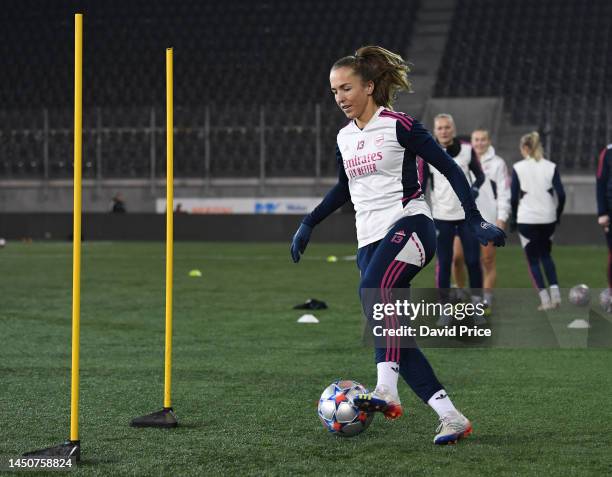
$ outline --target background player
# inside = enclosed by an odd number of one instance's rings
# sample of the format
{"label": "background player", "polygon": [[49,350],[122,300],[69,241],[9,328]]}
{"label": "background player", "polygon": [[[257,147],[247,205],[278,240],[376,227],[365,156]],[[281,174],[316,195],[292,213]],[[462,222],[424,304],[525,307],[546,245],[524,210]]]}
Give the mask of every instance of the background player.
{"label": "background player", "polygon": [[[360,296],[366,317],[372,318],[372,290],[384,300],[389,290],[409,287],[412,279],[433,258],[436,244],[434,225],[418,179],[416,160],[417,154],[438,169],[453,187],[447,193],[458,196],[465,211],[465,223],[481,241],[504,245],[505,233],[483,220],[477,209],[464,173],[438,145],[420,123],[409,116],[391,111],[392,98],[397,91],[410,89],[406,64],[400,56],[377,46],[361,47],[354,55],[342,58],[333,65],[330,74],[331,89],[338,106],[351,121],[337,135],[338,182],[315,209],[304,218],[292,241],[291,254],[294,261],[298,262],[316,225],[349,200],[355,205],[358,246],[357,262],[361,273]],[[378,380],[374,392],[354,399],[356,404],[367,410],[383,412],[388,418],[397,418],[403,413],[397,390],[398,372],[403,377],[417,395],[437,412],[441,422],[434,441],[437,445],[454,442],[471,432],[471,424],[455,407],[435,375],[428,361],[416,345],[402,349],[394,338],[375,350]]]}
{"label": "background player", "polygon": [[[598,218],[599,225],[603,227],[606,236],[609,253],[608,254],[608,289],[612,289],[612,233],[610,229],[610,214],[612,210],[612,144],[610,144],[602,150],[599,156],[597,164],[596,183],[597,198]],[[610,313],[612,303],[608,303],[607,310]]]}
{"label": "background player", "polygon": [[[536,131],[522,137],[520,141],[520,150],[524,159],[514,164],[511,187],[511,200],[513,215],[516,219],[521,243],[525,251],[533,284],[538,289],[541,302],[538,310],[546,310],[559,307],[561,299],[555,265],[551,255],[552,239],[556,224],[559,223],[565,201],[565,194],[556,165],[552,162],[544,158],[539,135]],[[550,296],[547,290],[540,268],[541,262],[550,287]],[[557,196],[556,204],[553,190]]]}
{"label": "background player", "polygon": [[[505,161],[497,155],[492,145],[489,131],[485,129],[475,129],[471,135],[471,143],[485,175],[485,182],[480,188],[476,203],[485,220],[495,224],[504,231],[511,212],[510,197],[510,179]],[[489,245],[481,245],[481,261],[483,273],[484,300],[490,307],[493,299],[493,292],[496,282],[496,247]],[[460,241],[457,236],[454,241],[453,258],[453,276],[458,287],[462,289],[465,285],[465,274],[463,249]]]}
{"label": "background player", "polygon": [[[434,167],[430,169],[427,164],[423,164],[423,176],[425,181],[429,178],[431,182],[431,197],[433,217],[437,231],[437,254],[436,285],[441,291],[442,301],[447,301],[450,288],[451,269],[453,254],[453,243],[455,235],[458,235],[463,245],[473,301],[478,303],[482,298],[482,271],[480,263],[480,250],[479,243],[473,232],[464,220],[465,214],[456,194],[452,193],[453,188],[444,175]],[[471,187],[471,194],[474,198],[478,196],[480,187],[484,182],[485,177],[473,149],[469,144],[463,143],[456,138],[456,129],[454,121],[450,114],[438,114],[434,119],[434,135],[439,144],[458,165],[466,178],[470,179],[470,171],[476,178]],[[451,324],[453,317],[449,315],[443,315],[438,322],[441,327]],[[484,318],[474,316],[476,324],[484,324]]]}

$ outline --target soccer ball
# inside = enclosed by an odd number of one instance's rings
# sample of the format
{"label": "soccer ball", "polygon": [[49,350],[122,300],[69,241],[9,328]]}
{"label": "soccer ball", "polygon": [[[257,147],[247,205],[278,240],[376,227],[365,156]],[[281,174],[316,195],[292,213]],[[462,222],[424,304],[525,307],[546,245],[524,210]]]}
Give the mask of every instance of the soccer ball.
{"label": "soccer ball", "polygon": [[1,248],[5,247],[6,243],[6,240],[4,238],[0,238],[0,248]]}
{"label": "soccer ball", "polygon": [[352,437],[366,430],[373,418],[373,414],[369,414],[360,410],[353,404],[353,400],[357,395],[369,392],[364,386],[352,380],[338,380],[329,385],[323,392],[319,401],[318,408],[318,415],[323,425],[329,432],[342,437]]}
{"label": "soccer ball", "polygon": [[599,300],[600,304],[601,307],[604,312],[611,313],[612,311],[612,297],[609,288],[604,288],[606,289],[603,289],[599,296]]}
{"label": "soccer ball", "polygon": [[590,302],[590,291],[587,285],[583,284],[579,284],[570,289],[569,294],[569,302],[577,306],[588,306]]}

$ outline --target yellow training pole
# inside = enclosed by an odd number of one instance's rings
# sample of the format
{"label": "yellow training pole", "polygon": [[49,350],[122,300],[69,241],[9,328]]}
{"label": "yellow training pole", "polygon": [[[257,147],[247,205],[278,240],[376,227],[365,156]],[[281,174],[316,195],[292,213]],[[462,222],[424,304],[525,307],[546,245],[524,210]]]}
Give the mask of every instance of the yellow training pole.
{"label": "yellow training pole", "polygon": [[71,378],[71,420],[70,441],[79,441],[78,423],[79,411],[79,372],[80,332],[80,281],[81,259],[81,220],[82,198],[82,57],[83,35],[83,14],[75,14],[75,54],[74,61],[75,65],[74,88],[74,199],[73,222],[73,273],[72,318],[72,355]]}
{"label": "yellow training pole", "polygon": [[129,423],[133,427],[145,427],[172,428],[178,425],[177,419],[172,409],[171,392],[172,344],[173,293],[173,165],[173,48],[166,48],[166,156],[167,160],[166,171],[166,292],[165,319],[165,372],[163,409],[153,413],[135,418]]}
{"label": "yellow training pole", "polygon": [[171,375],[172,353],[172,321],[173,299],[173,48],[167,48],[166,51],[166,132],[166,146],[167,164],[166,177],[167,185],[166,236],[166,306],[165,310],[166,324],[165,349],[165,375],[164,398],[164,408],[171,408]]}

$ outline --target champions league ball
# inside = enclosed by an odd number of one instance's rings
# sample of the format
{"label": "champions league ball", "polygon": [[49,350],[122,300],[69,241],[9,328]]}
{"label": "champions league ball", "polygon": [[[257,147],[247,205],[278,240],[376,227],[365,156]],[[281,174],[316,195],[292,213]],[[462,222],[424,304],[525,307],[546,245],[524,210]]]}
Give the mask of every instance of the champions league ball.
{"label": "champions league ball", "polygon": [[570,289],[569,294],[569,300],[573,305],[580,306],[588,306],[590,302],[590,291],[587,285],[583,284],[579,284]]}
{"label": "champions league ball", "polygon": [[373,418],[373,414],[369,414],[360,410],[353,405],[353,400],[358,394],[368,393],[368,390],[362,385],[354,381],[348,380],[338,380],[329,385],[323,392],[319,401],[318,408],[318,415],[324,427],[330,432],[338,436],[345,437],[352,437],[366,430]]}
{"label": "champions league ball", "polygon": [[612,297],[609,288],[606,288],[600,293],[599,298],[600,306],[604,312],[611,313],[612,311]]}

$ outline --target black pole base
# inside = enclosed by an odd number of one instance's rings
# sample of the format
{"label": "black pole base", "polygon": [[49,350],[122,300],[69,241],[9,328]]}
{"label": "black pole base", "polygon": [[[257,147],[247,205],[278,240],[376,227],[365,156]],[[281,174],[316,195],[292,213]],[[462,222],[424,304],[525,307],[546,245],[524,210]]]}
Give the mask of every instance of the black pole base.
{"label": "black pole base", "polygon": [[135,418],[131,421],[130,426],[133,427],[144,427],[167,428],[173,428],[178,426],[178,420],[172,408],[163,408],[162,410],[146,415]]}
{"label": "black pole base", "polygon": [[80,461],[80,441],[78,440],[74,441],[68,440],[63,443],[56,446],[41,449],[27,452],[21,455],[24,457],[60,457],[73,458],[76,462]]}

